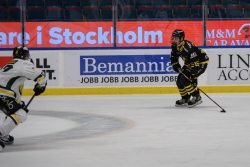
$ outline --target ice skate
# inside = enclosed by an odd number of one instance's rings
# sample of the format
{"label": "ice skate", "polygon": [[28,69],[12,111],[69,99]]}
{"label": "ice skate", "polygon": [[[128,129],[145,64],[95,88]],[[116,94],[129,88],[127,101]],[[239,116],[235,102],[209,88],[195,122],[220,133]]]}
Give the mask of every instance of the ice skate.
{"label": "ice skate", "polygon": [[193,96],[193,97],[188,103],[188,107],[191,108],[198,105],[202,103],[201,98],[202,97],[198,94],[199,95]]}
{"label": "ice skate", "polygon": [[188,98],[187,99],[183,99],[177,100],[175,106],[177,107],[188,106],[188,102],[191,100]]}
{"label": "ice skate", "polygon": [[5,144],[13,144],[14,142],[14,137],[10,135],[3,136],[0,131],[0,141],[4,143]]}
{"label": "ice skate", "polygon": [[5,148],[5,144],[0,140],[0,152]]}

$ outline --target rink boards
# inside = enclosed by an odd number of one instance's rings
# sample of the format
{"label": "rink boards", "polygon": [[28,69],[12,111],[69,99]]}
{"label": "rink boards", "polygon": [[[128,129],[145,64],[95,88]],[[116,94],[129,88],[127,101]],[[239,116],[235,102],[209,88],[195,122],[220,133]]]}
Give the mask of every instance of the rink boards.
{"label": "rink boards", "polygon": [[[33,63],[45,72],[48,83],[47,89],[44,95],[81,95],[114,94],[174,94],[179,92],[175,84],[178,74],[172,70],[170,59],[170,49],[105,49],[101,50],[30,50]],[[199,87],[204,91],[208,93],[246,92],[250,92],[250,51],[246,48],[203,48],[207,53],[210,59],[207,70],[199,79]],[[12,59],[11,55],[11,51],[0,51],[0,66]],[[24,95],[33,95],[32,89],[35,84],[31,81],[26,81]]]}

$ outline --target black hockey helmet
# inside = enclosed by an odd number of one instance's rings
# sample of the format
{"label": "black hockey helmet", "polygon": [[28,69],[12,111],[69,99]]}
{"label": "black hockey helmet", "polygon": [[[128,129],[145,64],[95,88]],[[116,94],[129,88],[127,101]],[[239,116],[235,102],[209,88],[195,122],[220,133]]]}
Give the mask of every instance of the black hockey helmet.
{"label": "black hockey helmet", "polygon": [[173,41],[173,37],[177,37],[181,40],[180,41],[184,40],[185,36],[185,32],[183,30],[179,29],[175,29],[172,33],[171,40],[171,44],[174,46],[178,45]]}
{"label": "black hockey helmet", "polygon": [[185,36],[185,32],[184,31],[180,29],[177,29],[172,32],[172,37],[176,37],[183,38],[184,40]]}
{"label": "black hockey helmet", "polygon": [[14,48],[13,51],[13,58],[21,59],[25,59],[26,57],[30,58],[30,56],[29,51],[27,47],[19,46],[18,46]]}

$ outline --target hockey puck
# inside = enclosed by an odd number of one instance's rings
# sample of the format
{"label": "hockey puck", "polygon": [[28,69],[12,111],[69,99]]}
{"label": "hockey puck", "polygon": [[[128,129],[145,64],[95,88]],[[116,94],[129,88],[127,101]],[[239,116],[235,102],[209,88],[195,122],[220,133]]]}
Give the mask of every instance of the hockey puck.
{"label": "hockey puck", "polygon": [[225,113],[227,111],[224,110],[222,110],[220,111]]}

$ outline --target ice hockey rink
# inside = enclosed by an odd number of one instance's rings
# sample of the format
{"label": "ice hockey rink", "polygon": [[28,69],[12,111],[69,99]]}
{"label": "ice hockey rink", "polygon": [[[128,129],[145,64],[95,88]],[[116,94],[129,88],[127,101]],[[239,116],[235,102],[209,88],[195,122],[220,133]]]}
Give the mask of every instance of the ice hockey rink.
{"label": "ice hockey rink", "polygon": [[[221,109],[202,93],[203,103],[193,108],[175,107],[174,102],[179,99],[179,95],[138,95],[94,96],[43,96],[35,97],[29,108],[30,110],[27,121],[12,131],[11,135],[15,136],[15,143],[12,145],[6,145],[5,149],[0,153],[0,167],[7,167],[98,167],[212,167],[245,167],[250,166],[250,109],[249,104],[250,94],[207,94],[228,112],[220,113]],[[3,121],[5,115],[0,112],[0,120]],[[26,96],[22,98],[26,102],[31,98]]]}

